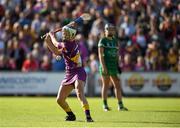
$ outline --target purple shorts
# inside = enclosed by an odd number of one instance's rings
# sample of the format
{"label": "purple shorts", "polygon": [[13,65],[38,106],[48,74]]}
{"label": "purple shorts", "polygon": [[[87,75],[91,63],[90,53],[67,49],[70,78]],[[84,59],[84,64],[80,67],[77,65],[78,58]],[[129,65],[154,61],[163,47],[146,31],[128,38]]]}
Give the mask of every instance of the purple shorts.
{"label": "purple shorts", "polygon": [[66,74],[64,79],[61,83],[62,86],[66,85],[70,85],[75,83],[74,82],[77,80],[80,80],[85,82],[86,80],[86,73],[83,67],[78,67],[78,68],[67,70],[66,69]]}

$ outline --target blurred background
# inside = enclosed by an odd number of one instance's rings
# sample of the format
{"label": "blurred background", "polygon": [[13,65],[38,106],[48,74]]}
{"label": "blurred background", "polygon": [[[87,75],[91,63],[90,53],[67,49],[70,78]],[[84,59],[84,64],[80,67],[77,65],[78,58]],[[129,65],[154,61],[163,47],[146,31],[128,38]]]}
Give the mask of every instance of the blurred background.
{"label": "blurred background", "polygon": [[[82,13],[87,12],[91,14],[91,20],[78,27],[78,32],[76,39],[79,45],[84,66],[88,76],[85,93],[89,96],[95,96],[100,95],[101,82],[98,72],[99,61],[98,58],[98,41],[104,34],[104,25],[107,23],[111,23],[115,25],[118,33],[116,35],[120,44],[120,66],[122,70],[121,78],[123,93],[125,95],[132,95],[139,96],[149,95],[154,96],[163,95],[180,96],[180,37],[180,3],[176,0],[90,0],[0,0],[0,95],[29,95],[33,94],[38,95],[54,95],[56,94],[61,80],[63,79],[65,66],[63,58],[58,61],[51,53],[40,36],[50,31],[63,26],[80,16]],[[109,93],[113,95],[113,90]],[[110,82],[110,88],[112,87]]]}

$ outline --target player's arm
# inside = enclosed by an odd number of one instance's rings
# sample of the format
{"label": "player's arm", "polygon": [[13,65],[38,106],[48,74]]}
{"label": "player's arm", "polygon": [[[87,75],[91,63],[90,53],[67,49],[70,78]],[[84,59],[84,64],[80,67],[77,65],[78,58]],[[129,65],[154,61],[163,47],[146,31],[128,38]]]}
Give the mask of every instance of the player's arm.
{"label": "player's arm", "polygon": [[103,39],[101,39],[98,44],[98,54],[100,63],[102,66],[102,72],[106,74],[107,74],[107,69],[104,58],[104,45],[105,47]]}
{"label": "player's arm", "polygon": [[[85,13],[83,14],[79,17],[73,21],[66,25],[66,26],[76,28],[81,25],[83,25],[84,21],[88,21],[92,18],[91,17],[88,13]],[[55,33],[62,30],[62,28],[57,28],[57,29],[53,31]],[[47,35],[47,33],[43,35],[42,34],[41,39],[44,39]]]}
{"label": "player's arm", "polygon": [[100,64],[102,65],[102,69],[103,73],[107,74],[107,70],[104,59],[104,48],[103,47],[99,47],[98,49],[99,57]]}
{"label": "player's arm", "polygon": [[68,24],[66,25],[69,27],[77,28],[78,26],[78,24],[74,21],[73,21]]}
{"label": "player's arm", "polygon": [[78,19],[80,20],[75,19],[77,20],[73,21],[66,25],[66,26],[75,28],[76,30],[77,28],[77,27],[83,24],[83,19],[79,18]]}
{"label": "player's arm", "polygon": [[57,42],[53,34],[51,33],[50,33],[46,36],[45,41],[46,43],[51,52],[52,52],[56,55],[61,55],[62,51],[62,49],[59,49],[58,46],[59,42]]}
{"label": "player's arm", "polygon": [[91,16],[87,13],[82,14],[80,17],[79,17],[73,21],[68,24],[67,26],[76,28],[81,25],[83,25],[84,21],[87,21],[91,19]]}

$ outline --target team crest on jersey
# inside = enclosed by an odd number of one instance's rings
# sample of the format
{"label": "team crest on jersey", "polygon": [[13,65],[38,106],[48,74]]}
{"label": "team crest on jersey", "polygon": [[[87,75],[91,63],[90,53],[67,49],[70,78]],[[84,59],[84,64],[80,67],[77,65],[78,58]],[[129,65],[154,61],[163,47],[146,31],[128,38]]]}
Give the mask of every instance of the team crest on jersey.
{"label": "team crest on jersey", "polygon": [[72,56],[71,61],[73,61],[73,62],[78,64],[82,64],[82,63],[79,50],[78,50],[77,54],[73,57]]}

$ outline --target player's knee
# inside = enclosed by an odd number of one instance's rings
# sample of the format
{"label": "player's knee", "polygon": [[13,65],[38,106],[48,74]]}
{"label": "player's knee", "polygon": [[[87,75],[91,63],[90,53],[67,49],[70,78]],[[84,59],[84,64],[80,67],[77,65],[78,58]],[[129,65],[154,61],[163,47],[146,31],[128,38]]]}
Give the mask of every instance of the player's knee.
{"label": "player's knee", "polygon": [[110,87],[107,85],[106,85],[102,86],[103,91],[104,90],[106,90]]}
{"label": "player's knee", "polygon": [[56,101],[59,105],[60,101],[60,100],[57,96]]}
{"label": "player's knee", "polygon": [[115,89],[120,90],[121,88],[120,84],[118,83],[116,83],[115,88]]}
{"label": "player's knee", "polygon": [[56,101],[59,105],[63,104],[65,100],[63,98],[57,97]]}
{"label": "player's knee", "polygon": [[105,82],[101,85],[104,86],[108,86],[109,82]]}

